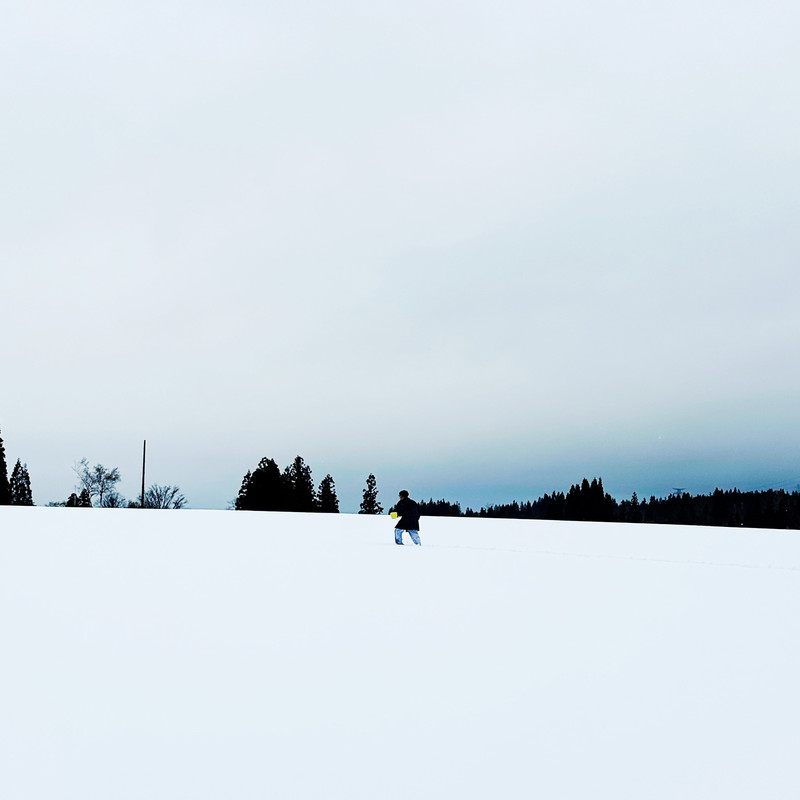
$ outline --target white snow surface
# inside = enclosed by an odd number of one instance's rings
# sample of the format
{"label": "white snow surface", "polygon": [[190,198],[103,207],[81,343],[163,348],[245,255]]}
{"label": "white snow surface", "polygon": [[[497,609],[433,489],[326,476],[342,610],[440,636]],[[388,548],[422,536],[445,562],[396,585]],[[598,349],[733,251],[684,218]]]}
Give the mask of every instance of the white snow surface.
{"label": "white snow surface", "polygon": [[14,800],[148,800],[284,798],[608,798],[621,799],[796,798],[800,797],[800,533],[787,531],[470,519],[422,518],[422,548],[394,546],[389,517],[200,511],[152,511],[2,507],[0,516],[0,796]]}

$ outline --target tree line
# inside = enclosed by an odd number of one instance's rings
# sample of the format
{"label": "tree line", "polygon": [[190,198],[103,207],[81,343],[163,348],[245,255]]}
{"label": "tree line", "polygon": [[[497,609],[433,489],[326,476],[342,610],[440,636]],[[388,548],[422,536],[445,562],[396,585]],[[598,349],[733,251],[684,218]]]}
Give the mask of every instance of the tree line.
{"label": "tree line", "polygon": [[[440,500],[419,501],[421,516],[441,516],[670,524],[736,527],[800,529],[800,492],[770,489],[762,491],[716,490],[707,496],[678,491],[664,498],[639,499],[635,491],[630,500],[618,501],[605,491],[601,478],[584,479],[566,491],[543,495],[536,500],[462,509],[460,503]],[[231,505],[238,510],[340,513],[334,478],[328,473],[316,487],[310,468],[300,455],[282,471],[274,459],[264,457],[254,469],[245,474],[238,495]],[[108,469],[101,464],[93,465],[85,458],[73,466],[77,479],[75,490],[65,501],[49,504],[70,507],[142,508],[141,498],[128,502],[117,490],[120,474],[117,468]],[[0,435],[0,505],[34,506],[30,476],[26,465],[18,458],[9,479],[4,442]],[[187,504],[178,486],[153,484],[144,493],[144,508],[181,509]],[[384,509],[379,501],[376,475],[368,474],[358,514],[382,514]]]}
{"label": "tree line", "polygon": [[[144,499],[144,508],[179,509],[186,505],[186,500],[178,486],[167,486],[153,484],[145,490],[144,498],[128,502],[117,490],[117,484],[121,478],[119,468],[108,469],[101,464],[91,465],[88,459],[84,458],[72,467],[78,480],[75,489],[65,501],[48,503],[50,506],[73,507],[140,508]],[[34,506],[30,477],[27,467],[18,458],[9,480],[3,439],[0,435],[0,505]]]}
{"label": "tree line", "polygon": [[49,504],[58,506],[73,507],[173,509],[182,509],[186,504],[186,500],[179,487],[154,484],[146,489],[143,498],[128,501],[117,491],[117,484],[121,478],[119,469],[115,467],[109,469],[100,464],[91,465],[88,459],[84,458],[72,467],[78,481],[75,492],[71,493],[65,502]]}
{"label": "tree line", "polygon": [[[282,472],[273,459],[263,458],[255,468],[245,474],[238,496],[232,505],[236,510],[252,510],[339,513],[339,502],[333,477],[329,473],[315,488],[310,468],[301,456],[297,456]],[[129,502],[117,489],[122,475],[117,467],[108,468],[101,464],[92,464],[84,457],[72,467],[77,480],[75,489],[66,500],[47,504],[60,507],[141,508],[143,498],[145,508],[180,509],[186,506],[186,499],[178,486],[154,484],[147,488],[143,497]],[[8,476],[4,442],[0,435],[0,505],[34,505],[27,466],[18,459],[10,480]],[[384,511],[378,499],[377,483],[374,474],[369,474],[358,513],[379,514]]]}
{"label": "tree line", "polygon": [[[327,513],[339,513],[339,505],[334,478],[328,473],[321,481],[319,486],[315,487],[311,469],[299,454],[292,463],[281,470],[274,459],[263,457],[255,468],[245,474],[237,497],[233,504],[234,509],[249,511],[273,511]],[[367,478],[359,510],[359,514],[379,514],[384,511],[379,502],[377,484],[374,474],[370,474]]]}
{"label": "tree line", "polygon": [[800,529],[800,491],[771,490],[744,492],[736,489],[722,491],[719,487],[711,494],[692,495],[686,492],[676,492],[664,498],[651,497],[640,501],[635,491],[630,500],[617,501],[605,491],[600,477],[590,481],[584,477],[581,483],[572,485],[569,491],[546,494],[534,501],[485,506],[476,511],[469,508],[462,514],[460,506],[443,500],[422,505],[424,514],[477,517],[668,524],[730,527]]}

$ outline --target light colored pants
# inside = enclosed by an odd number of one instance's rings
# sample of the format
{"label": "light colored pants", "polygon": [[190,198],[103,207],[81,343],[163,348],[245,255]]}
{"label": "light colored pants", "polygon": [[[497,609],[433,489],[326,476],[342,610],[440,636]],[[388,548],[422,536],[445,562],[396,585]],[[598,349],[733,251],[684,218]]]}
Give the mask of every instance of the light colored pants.
{"label": "light colored pants", "polygon": [[[420,539],[418,530],[409,530],[405,532],[407,532],[410,536],[412,540],[415,545],[421,545],[421,541]],[[397,544],[402,544],[402,538],[403,530],[395,528],[395,540]]]}

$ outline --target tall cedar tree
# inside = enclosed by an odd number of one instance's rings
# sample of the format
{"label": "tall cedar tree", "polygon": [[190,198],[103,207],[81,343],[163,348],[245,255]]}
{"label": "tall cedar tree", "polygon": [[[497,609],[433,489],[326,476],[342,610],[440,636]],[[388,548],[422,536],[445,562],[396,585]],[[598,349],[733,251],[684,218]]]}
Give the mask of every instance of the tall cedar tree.
{"label": "tall cedar tree", "polygon": [[0,435],[0,505],[10,505],[12,501],[5,455],[4,443]]}
{"label": "tall cedar tree", "polygon": [[339,513],[339,505],[336,493],[334,480],[329,473],[320,484],[317,496],[318,506],[318,510],[322,513]]}
{"label": "tall cedar tree", "polygon": [[247,510],[248,496],[252,481],[252,474],[250,470],[248,470],[243,479],[238,495],[234,504],[235,510]]}
{"label": "tall cedar tree", "polygon": [[290,510],[298,512],[312,512],[317,511],[317,499],[312,477],[312,471],[305,463],[302,457],[298,455],[284,473],[287,483],[287,487],[290,493]]}
{"label": "tall cedar tree", "polygon": [[286,494],[279,467],[275,461],[271,459],[262,458],[252,476],[252,490],[255,501],[252,510],[277,511],[282,511],[286,509]]}
{"label": "tall cedar tree", "polygon": [[236,510],[279,511],[285,510],[285,492],[280,470],[274,459],[262,458],[257,467],[252,473],[248,471],[244,478],[235,505]]}
{"label": "tall cedar tree", "polygon": [[32,494],[29,474],[26,465],[21,464],[19,458],[15,465],[10,482],[11,503],[15,505],[33,506]]}
{"label": "tall cedar tree", "polygon": [[367,477],[366,487],[363,493],[363,497],[358,514],[381,514],[384,510],[377,500],[378,492],[376,485],[376,479],[373,473]]}

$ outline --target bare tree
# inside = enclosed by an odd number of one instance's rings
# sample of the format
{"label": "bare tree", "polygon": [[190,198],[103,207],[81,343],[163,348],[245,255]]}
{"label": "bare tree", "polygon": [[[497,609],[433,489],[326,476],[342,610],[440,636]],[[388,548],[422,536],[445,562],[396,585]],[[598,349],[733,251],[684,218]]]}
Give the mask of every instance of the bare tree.
{"label": "bare tree", "polygon": [[148,488],[145,494],[145,508],[168,509],[182,509],[186,503],[185,497],[181,494],[179,486],[163,486],[155,484]]}
{"label": "bare tree", "polygon": [[107,508],[123,508],[127,507],[127,502],[125,498],[116,491],[113,491],[106,494],[102,502],[102,507]]}
{"label": "bare tree", "polygon": [[101,464],[90,467],[88,459],[84,458],[73,467],[79,481],[77,488],[87,492],[93,505],[101,507],[120,507],[123,500],[115,488],[120,479],[118,467],[108,470]]}

